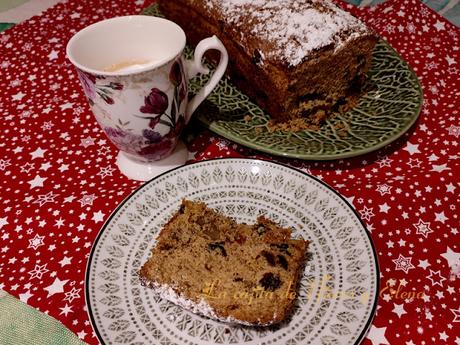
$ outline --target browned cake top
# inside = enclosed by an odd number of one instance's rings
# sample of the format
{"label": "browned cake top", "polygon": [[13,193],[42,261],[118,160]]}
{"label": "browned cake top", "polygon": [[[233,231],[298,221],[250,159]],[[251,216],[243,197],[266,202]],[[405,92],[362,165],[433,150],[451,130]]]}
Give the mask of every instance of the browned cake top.
{"label": "browned cake top", "polygon": [[369,29],[360,21],[328,0],[184,0],[199,6],[207,16],[218,19],[227,30],[232,30],[236,41],[239,41],[249,56],[258,55],[258,62],[262,64],[266,61],[278,63],[292,67],[299,65],[312,53],[322,49],[338,48],[353,39],[370,33]]}
{"label": "browned cake top", "polygon": [[300,271],[305,257],[307,242],[303,240],[290,239],[291,231],[280,227],[264,218],[259,218],[257,223],[253,225],[239,224],[207,207],[203,203],[184,201],[180,210],[161,231],[151,257],[141,269],[141,277],[146,284],[155,289],[164,297],[195,312],[227,321],[240,323],[266,325],[281,321],[290,313],[295,300],[295,293]]}

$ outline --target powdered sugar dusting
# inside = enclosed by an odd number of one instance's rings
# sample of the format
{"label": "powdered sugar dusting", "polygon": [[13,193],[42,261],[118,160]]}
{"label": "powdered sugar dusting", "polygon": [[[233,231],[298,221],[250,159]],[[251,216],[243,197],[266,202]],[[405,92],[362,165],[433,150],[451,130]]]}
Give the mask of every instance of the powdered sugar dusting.
{"label": "powdered sugar dusting", "polygon": [[[197,314],[211,318],[220,321],[232,324],[237,324],[250,326],[254,326],[254,324],[237,319],[231,316],[225,317],[218,316],[215,311],[203,298],[198,302],[193,301],[179,294],[170,286],[166,284],[159,284],[159,283],[150,281],[143,277],[139,277],[142,285],[149,287],[162,298],[182,307],[183,308]],[[267,326],[273,323],[258,323],[257,326]],[[274,316],[274,320],[277,316],[275,312]]]}
{"label": "powdered sugar dusting", "polygon": [[161,297],[190,311],[195,313],[214,318],[217,318],[213,308],[202,298],[198,303],[184,297],[178,294],[171,286],[164,284],[160,284],[156,282],[151,282],[144,279],[146,278],[140,277],[142,284],[147,286],[153,290]]}
{"label": "powdered sugar dusting", "polygon": [[369,31],[364,24],[347,12],[342,10],[328,0],[206,0],[207,9],[218,9],[222,15],[235,27],[244,26],[250,30],[252,36],[261,42],[259,51],[267,58],[276,61],[281,60],[286,62],[291,66],[296,66],[303,62],[306,57],[314,51],[333,44],[337,50],[347,42]]}

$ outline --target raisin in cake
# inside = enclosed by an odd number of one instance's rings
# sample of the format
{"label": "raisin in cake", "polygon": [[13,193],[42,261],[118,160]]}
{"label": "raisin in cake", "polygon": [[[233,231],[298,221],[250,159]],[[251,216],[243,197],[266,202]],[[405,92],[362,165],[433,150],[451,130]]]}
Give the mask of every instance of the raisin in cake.
{"label": "raisin in cake", "polygon": [[328,0],[160,0],[160,8],[166,17],[178,23],[186,31],[188,42],[195,46],[199,40],[214,34],[220,38],[226,47],[230,57],[228,70],[233,82],[271,116],[274,122],[287,122],[298,119],[303,119],[308,123],[315,125],[320,123],[328,114],[346,104],[349,98],[359,92],[371,63],[371,54],[378,37],[360,21]]}
{"label": "raisin in cake", "polygon": [[243,324],[265,326],[280,322],[286,318],[292,310],[295,300],[296,290],[305,258],[308,242],[301,239],[291,239],[291,230],[280,227],[261,216],[254,225],[238,224],[233,220],[220,214],[203,203],[184,200],[179,210],[161,231],[150,257],[140,270],[141,283],[154,289],[163,297],[193,312],[224,321]]}

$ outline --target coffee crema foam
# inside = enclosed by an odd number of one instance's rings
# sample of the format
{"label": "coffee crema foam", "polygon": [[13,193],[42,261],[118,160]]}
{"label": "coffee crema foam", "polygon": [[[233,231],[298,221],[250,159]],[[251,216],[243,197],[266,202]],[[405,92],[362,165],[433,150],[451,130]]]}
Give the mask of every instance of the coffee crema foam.
{"label": "coffee crema foam", "polygon": [[103,69],[104,72],[134,72],[141,69],[152,62],[152,61],[140,59],[130,59],[132,60],[128,60],[117,63],[115,63],[104,68]]}

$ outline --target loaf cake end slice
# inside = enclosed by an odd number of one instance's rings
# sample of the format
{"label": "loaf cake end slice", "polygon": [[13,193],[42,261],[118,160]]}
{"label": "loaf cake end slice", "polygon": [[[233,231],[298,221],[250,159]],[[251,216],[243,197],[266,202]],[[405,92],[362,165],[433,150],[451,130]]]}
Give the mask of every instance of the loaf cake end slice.
{"label": "loaf cake end slice", "polygon": [[240,224],[199,202],[184,200],[179,209],[161,231],[150,257],[140,270],[140,277],[143,284],[155,290],[164,298],[196,313],[226,322],[262,326],[278,323],[286,319],[292,311],[295,303],[297,288],[306,255],[308,244],[307,240],[291,238],[291,229],[283,228],[263,217],[259,217],[254,225]]}
{"label": "loaf cake end slice", "polygon": [[367,73],[371,65],[373,49],[379,37],[362,22],[329,0],[178,0],[174,1],[159,0],[160,8],[167,18],[176,22],[185,30],[189,44],[195,45],[202,39],[214,34],[221,39],[229,54],[228,72],[233,84],[271,116],[271,129],[299,130],[310,128],[316,128],[328,117],[346,110],[354,104],[363,92]]}

